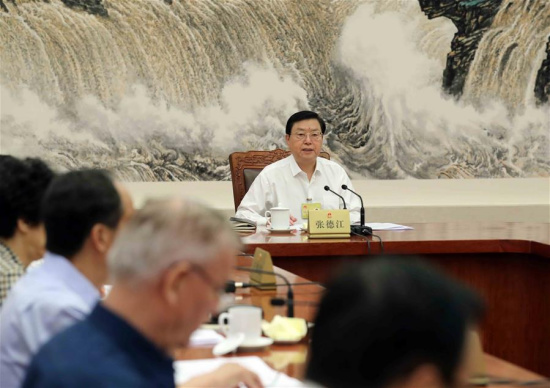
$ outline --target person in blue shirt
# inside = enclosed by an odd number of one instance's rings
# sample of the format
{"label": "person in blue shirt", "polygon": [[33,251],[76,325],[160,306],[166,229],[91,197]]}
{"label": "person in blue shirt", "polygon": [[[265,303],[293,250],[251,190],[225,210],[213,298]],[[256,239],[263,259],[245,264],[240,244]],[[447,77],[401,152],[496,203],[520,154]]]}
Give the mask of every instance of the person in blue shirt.
{"label": "person in blue shirt", "polygon": [[43,215],[47,238],[46,246],[47,252],[41,265],[27,272],[13,287],[2,308],[0,315],[0,387],[5,388],[19,388],[31,358],[46,341],[63,329],[85,318],[100,298],[100,290],[107,279],[106,255],[119,229],[132,213],[133,207],[129,195],[122,185],[116,183],[104,172],[97,170],[71,171],[54,178],[43,197]]}
{"label": "person in blue shirt", "polygon": [[[222,215],[197,203],[182,199],[162,199],[148,202],[137,212],[117,238],[108,256],[108,265],[113,287],[104,302],[96,305],[88,318],[57,335],[43,347],[33,359],[23,384],[23,388],[54,387],[174,387],[173,356],[176,350],[186,346],[193,331],[217,309],[220,295],[229,279],[240,244],[239,240]],[[260,388],[261,383],[257,375],[237,365],[227,365],[209,374],[195,378],[184,385],[190,387],[236,387],[243,384],[250,388]]]}

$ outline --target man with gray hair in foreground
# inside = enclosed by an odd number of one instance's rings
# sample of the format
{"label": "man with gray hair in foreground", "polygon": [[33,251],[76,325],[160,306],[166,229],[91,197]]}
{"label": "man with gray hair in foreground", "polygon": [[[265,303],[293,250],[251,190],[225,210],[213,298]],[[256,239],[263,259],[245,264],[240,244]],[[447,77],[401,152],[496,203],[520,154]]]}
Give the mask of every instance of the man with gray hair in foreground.
{"label": "man with gray hair in foreground", "polygon": [[[113,288],[104,302],[97,304],[88,318],[56,336],[42,348],[33,360],[22,387],[92,387],[174,387],[173,361],[170,355],[177,349],[186,346],[193,331],[215,311],[234,264],[234,258],[240,245],[239,240],[220,214],[197,203],[182,199],[150,201],[137,213],[118,237],[109,254],[108,262]],[[245,385],[250,388],[262,387],[259,377],[238,365],[229,364],[211,373],[189,381],[183,386],[194,387],[235,387]]]}

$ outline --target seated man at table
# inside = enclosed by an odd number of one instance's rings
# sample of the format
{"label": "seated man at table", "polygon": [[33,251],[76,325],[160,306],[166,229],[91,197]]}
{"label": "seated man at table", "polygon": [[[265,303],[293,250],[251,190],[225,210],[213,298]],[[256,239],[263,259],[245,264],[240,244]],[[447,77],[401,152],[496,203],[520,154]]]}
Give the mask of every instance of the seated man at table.
{"label": "seated man at table", "polygon": [[95,170],[69,172],[54,178],[43,199],[44,222],[47,235],[47,252],[43,264],[24,275],[13,288],[2,309],[0,316],[0,386],[8,388],[19,387],[32,357],[44,343],[61,330],[85,318],[100,297],[100,289],[107,280],[107,270],[106,255],[119,228],[132,212],[133,208],[128,194],[122,186],[113,183],[105,173]]}
{"label": "seated man at table", "polygon": [[[105,301],[96,305],[88,318],[56,336],[40,350],[29,368],[23,387],[173,387],[175,383],[172,356],[177,349],[187,345],[191,333],[215,311],[233,267],[240,243],[222,215],[197,203],[180,199],[164,199],[148,202],[135,214],[117,239],[108,257],[109,270],[113,287]],[[237,365],[230,365],[188,382],[188,387],[236,387],[244,384],[250,388],[261,387],[261,383],[255,374]]]}
{"label": "seated man at table", "polygon": [[412,259],[385,258],[372,260],[349,268],[333,281],[321,303],[313,333],[307,378],[323,387],[332,388],[368,387],[373,388],[447,388],[466,386],[467,377],[471,377],[472,362],[475,351],[470,330],[474,328],[483,311],[483,305],[476,294],[455,281]]}
{"label": "seated man at table", "polygon": [[46,234],[42,220],[41,209],[41,200],[54,175],[53,171],[41,160],[28,158],[23,161],[8,155],[0,155],[0,307],[14,284],[24,273],[30,263],[41,258],[45,252]]}
{"label": "seated man at table", "polygon": [[254,181],[237,209],[236,217],[246,219],[254,222],[258,225],[266,225],[265,212],[273,207],[282,206],[290,209],[291,216],[290,224],[297,222],[300,226],[303,222],[301,210],[303,204],[308,202],[320,203],[323,209],[336,209],[343,208],[342,200],[337,196],[329,191],[325,191],[324,187],[328,186],[343,197],[350,212],[351,222],[359,222],[360,200],[350,192],[342,189],[343,183],[353,190],[351,182],[347,174],[340,165],[319,156],[326,127],[325,121],[316,113],[309,111],[302,111],[294,114],[288,119],[286,126],[286,139],[291,155],[264,168]]}

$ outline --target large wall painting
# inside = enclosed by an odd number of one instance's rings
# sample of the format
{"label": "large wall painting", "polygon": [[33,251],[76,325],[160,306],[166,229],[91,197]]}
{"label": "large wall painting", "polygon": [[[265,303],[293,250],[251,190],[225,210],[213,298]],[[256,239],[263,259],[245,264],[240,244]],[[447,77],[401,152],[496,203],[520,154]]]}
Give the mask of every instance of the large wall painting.
{"label": "large wall painting", "polygon": [[59,0],[0,0],[0,108],[0,153],[41,157],[61,171],[90,166],[109,169],[126,181],[229,180],[228,154],[236,150],[285,148],[283,127],[289,115],[302,108],[318,111],[330,124],[324,147],[356,179],[550,177],[550,0]]}

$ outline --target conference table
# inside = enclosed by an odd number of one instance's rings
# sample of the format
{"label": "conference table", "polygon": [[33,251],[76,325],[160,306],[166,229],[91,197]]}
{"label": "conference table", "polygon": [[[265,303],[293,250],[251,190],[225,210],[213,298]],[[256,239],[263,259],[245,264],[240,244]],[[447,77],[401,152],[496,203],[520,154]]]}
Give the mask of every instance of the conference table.
{"label": "conference table", "polygon": [[305,231],[294,231],[290,233],[272,233],[260,226],[255,232],[242,235],[245,253],[252,254],[258,246],[270,252],[274,265],[303,278],[324,283],[345,263],[367,260],[380,254],[405,257],[419,256],[477,290],[486,301],[488,309],[481,331],[483,347],[488,353],[546,376],[550,376],[550,223],[509,223],[473,222],[469,223],[439,223],[407,224],[414,229],[399,231],[374,231],[383,242],[383,247],[378,238],[355,236],[345,239],[310,239]]}
{"label": "conference table", "polygon": [[[266,348],[252,352],[238,352],[224,357],[259,356],[271,367],[290,376],[303,380],[305,372],[308,349],[309,335],[298,343],[290,345],[272,345]],[[544,381],[544,377],[489,354],[483,354],[486,373],[495,384],[484,385],[491,388],[519,386],[515,383]],[[312,283],[307,279],[275,266],[275,272],[284,276],[293,284],[299,283],[300,285],[293,288],[296,303],[295,310],[295,316],[306,319],[309,323],[314,321],[318,303],[325,289],[320,285]],[[286,298],[287,286],[278,281],[277,290],[265,291],[252,288],[240,289],[236,292],[236,303],[257,305],[262,307],[264,312],[264,318],[269,321],[277,314],[286,316],[286,306],[272,306],[270,302],[273,297]],[[181,349],[176,352],[175,358],[181,360],[188,360],[213,358],[212,346],[204,346]],[[234,281],[249,282],[249,274],[245,272],[235,272]],[[237,265],[246,266],[251,266],[252,260],[250,256],[239,256]]]}

